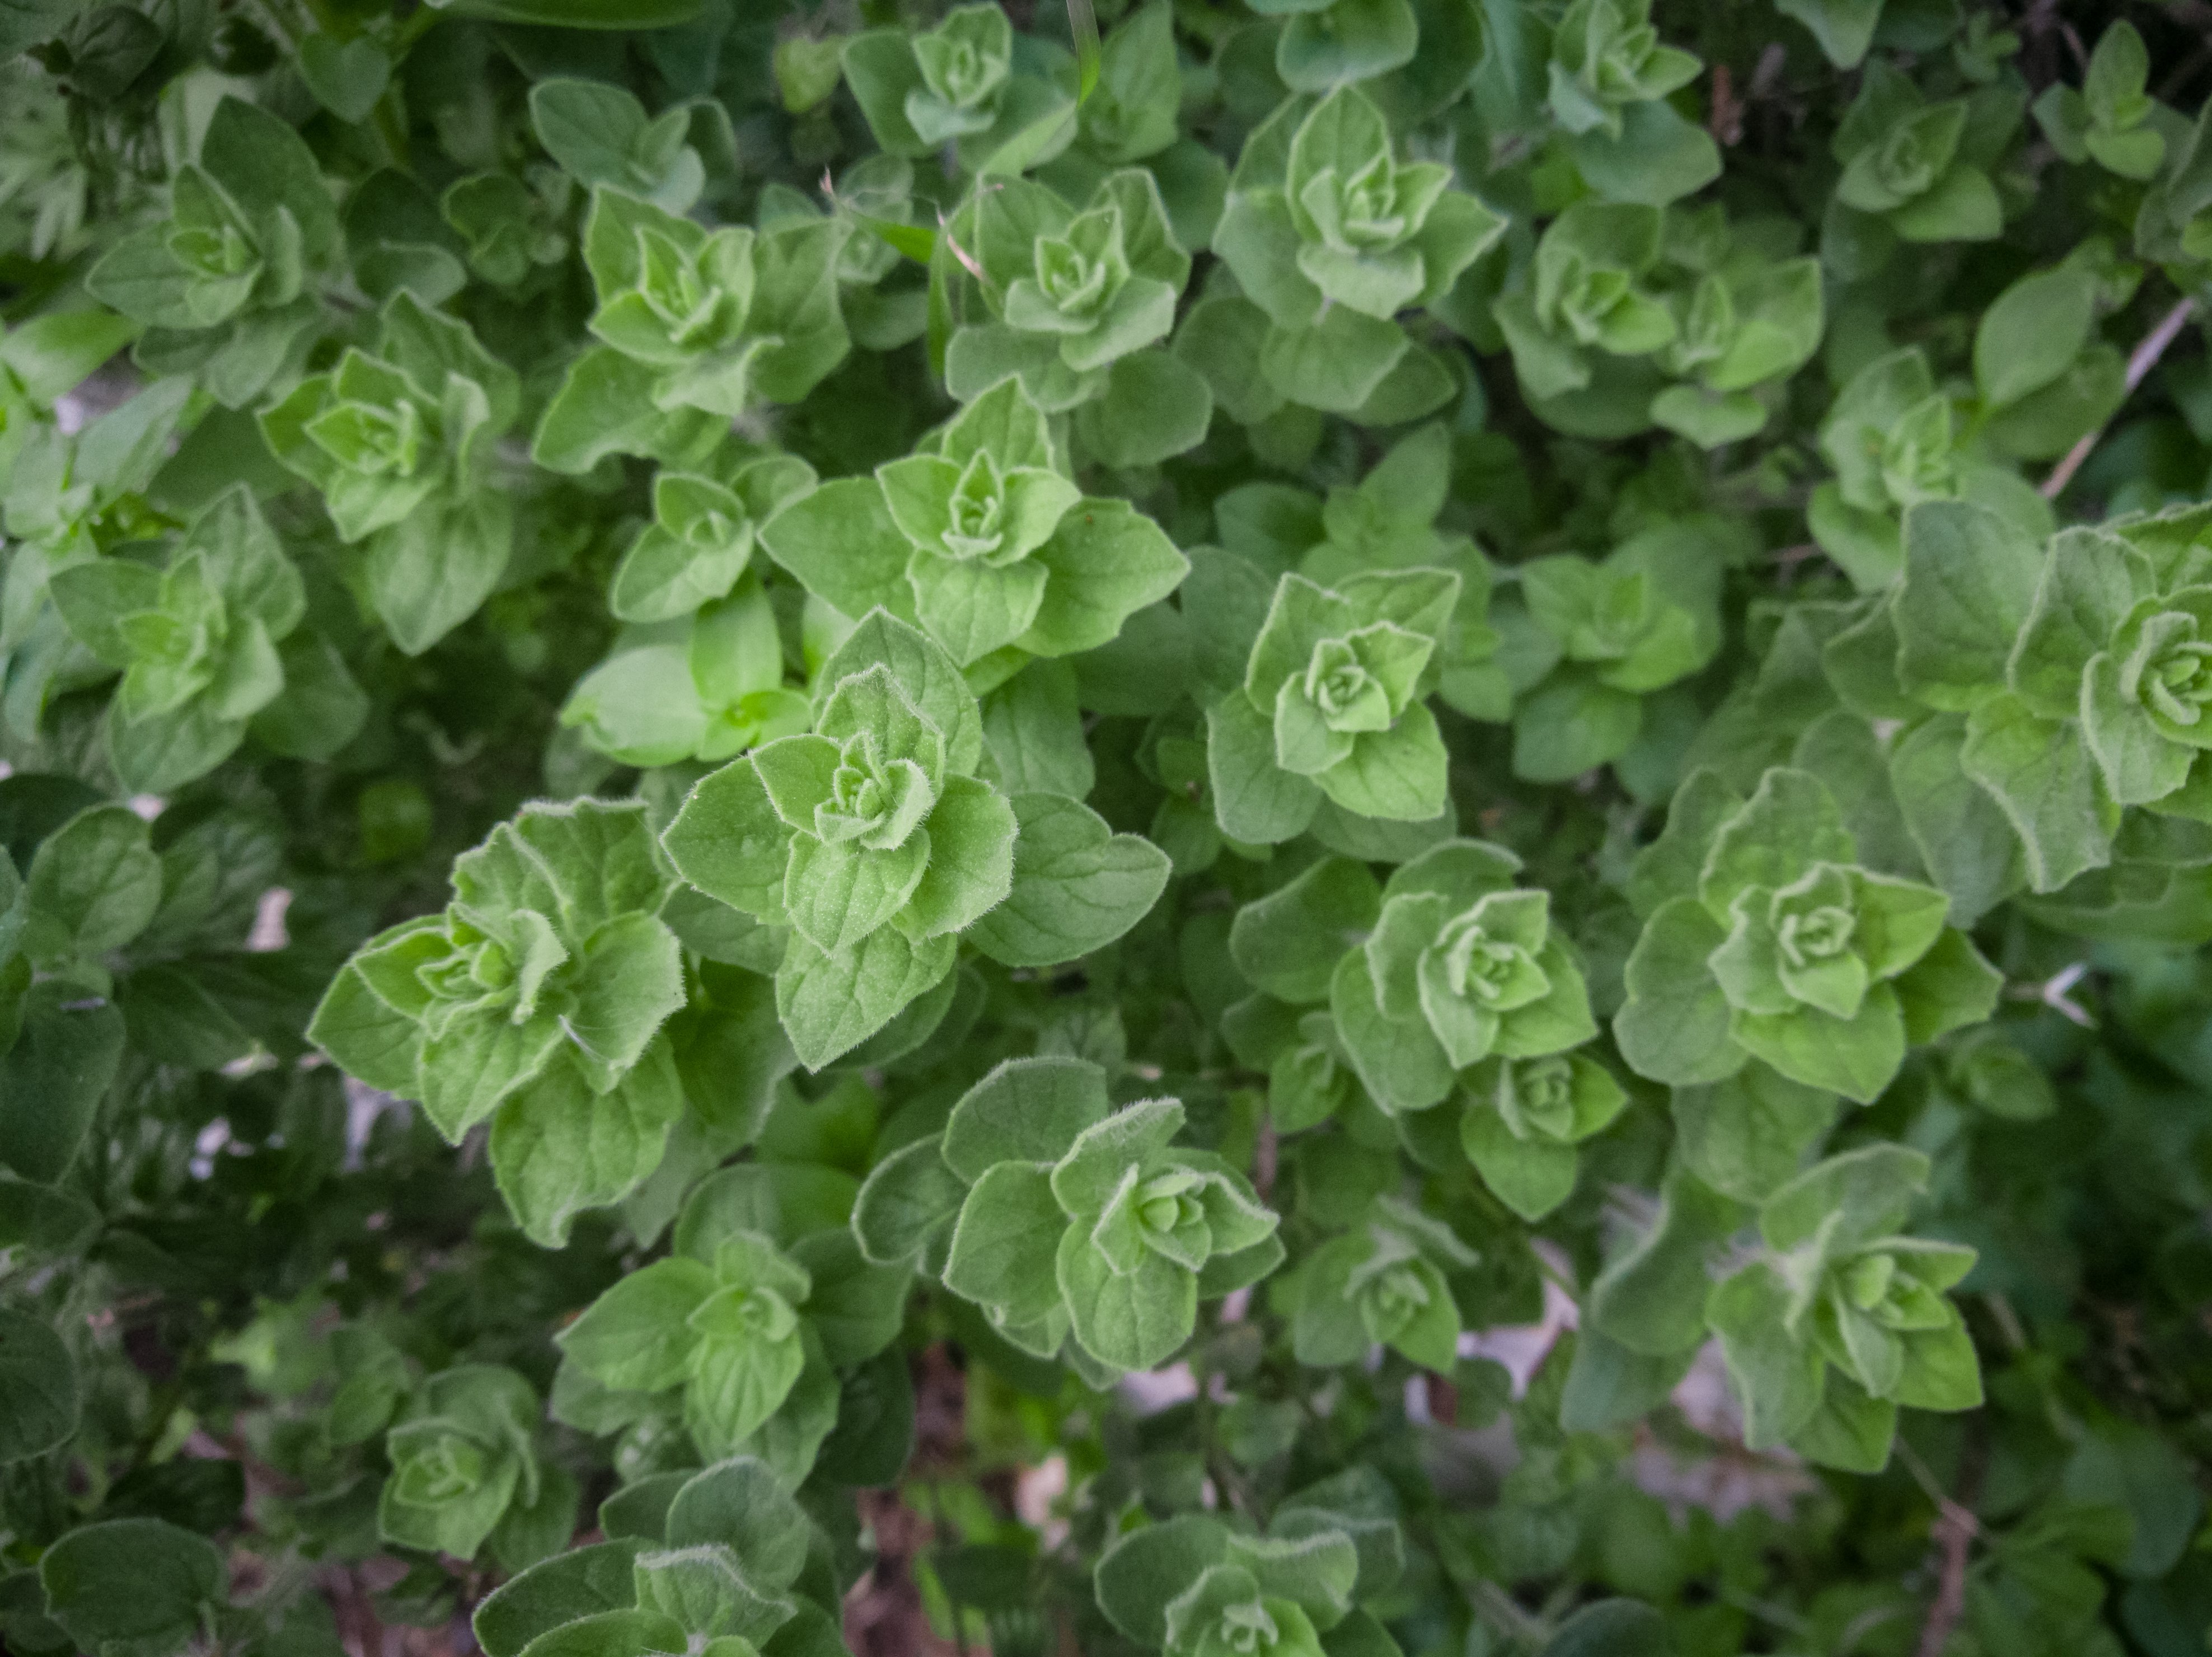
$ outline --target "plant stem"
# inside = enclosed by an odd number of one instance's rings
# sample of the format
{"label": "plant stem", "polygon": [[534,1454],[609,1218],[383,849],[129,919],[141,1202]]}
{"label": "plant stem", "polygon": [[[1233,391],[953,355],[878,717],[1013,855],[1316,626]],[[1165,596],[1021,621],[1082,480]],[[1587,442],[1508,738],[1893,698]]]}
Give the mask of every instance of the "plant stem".
{"label": "plant stem", "polygon": [[1969,1553],[1979,1526],[1970,1511],[1947,1498],[1942,1502],[1933,1533],[1942,1558],[1938,1585],[1916,1649],[1916,1657],[1939,1657],[1963,1612]]}
{"label": "plant stem", "polygon": [[[1964,1611],[1971,1550],[1980,1528],[1972,1506],[1977,1498],[1984,1465],[1980,1441],[1971,1436],[1966,1444],[1957,1477],[1958,1497],[1936,1493],[1937,1515],[1930,1534],[1940,1559],[1936,1594],[1930,1603],[1916,1650],[1916,1657],[1941,1657]],[[1907,1465],[1919,1477],[1927,1473],[1917,1457],[1908,1457]],[[1909,1447],[1900,1441],[1897,1448],[1903,1453]]]}
{"label": "plant stem", "polygon": [[[2196,312],[2197,302],[2192,296],[2178,302],[2136,348],[2126,365],[2124,385],[2130,393],[2136,388]],[[2102,425],[2084,435],[2060,461],[2040,487],[2045,499],[2055,499],[2070,482],[2103,435]]]}

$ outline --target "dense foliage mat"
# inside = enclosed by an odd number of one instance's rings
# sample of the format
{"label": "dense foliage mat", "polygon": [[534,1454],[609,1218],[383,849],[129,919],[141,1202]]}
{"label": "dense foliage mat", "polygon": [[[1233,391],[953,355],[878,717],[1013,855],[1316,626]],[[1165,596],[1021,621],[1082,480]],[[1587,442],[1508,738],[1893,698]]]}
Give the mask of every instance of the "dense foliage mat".
{"label": "dense foliage mat", "polygon": [[861,1657],[987,1648],[1005,1657],[2203,1657],[2212,1617],[2212,11],[2197,0],[0,0],[0,1646],[21,1657],[489,1652],[491,1657]]}

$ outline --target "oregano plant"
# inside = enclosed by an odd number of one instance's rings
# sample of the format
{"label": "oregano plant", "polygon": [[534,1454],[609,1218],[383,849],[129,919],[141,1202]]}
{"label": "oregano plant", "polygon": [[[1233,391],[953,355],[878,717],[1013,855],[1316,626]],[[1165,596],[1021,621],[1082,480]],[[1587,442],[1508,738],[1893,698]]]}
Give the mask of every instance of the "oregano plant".
{"label": "oregano plant", "polygon": [[2212,64],[2201,6],[1975,0],[9,0],[0,29],[0,1647],[13,1656],[508,1657],[2202,1657],[2212,1623]]}

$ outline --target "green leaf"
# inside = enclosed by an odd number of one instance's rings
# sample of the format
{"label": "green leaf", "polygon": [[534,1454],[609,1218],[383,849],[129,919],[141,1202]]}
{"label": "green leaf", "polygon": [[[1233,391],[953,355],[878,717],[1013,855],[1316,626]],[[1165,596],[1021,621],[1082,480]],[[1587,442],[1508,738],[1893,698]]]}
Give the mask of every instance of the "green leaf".
{"label": "green leaf", "polygon": [[189,702],[171,712],[128,719],[119,703],[111,704],[105,723],[107,754],[119,781],[133,790],[152,793],[173,791],[206,774],[234,752],[246,730],[245,720],[224,717],[208,700]]}
{"label": "green leaf", "polygon": [[618,1390],[651,1392],[678,1385],[684,1380],[698,1336],[687,1321],[717,1287],[713,1270],[696,1260],[678,1257],[659,1260],[623,1278],[559,1334],[556,1341],[568,1358],[603,1385]]}
{"label": "green leaf", "polygon": [[1096,1219],[1113,1203],[1131,1169],[1163,1153],[1185,1124],[1188,1115],[1180,1101],[1170,1097],[1138,1100],[1086,1130],[1052,1172],[1054,1194],[1068,1214]]}
{"label": "green leaf", "polygon": [[1907,1047],[1904,1018],[1897,991],[1887,984],[1876,984],[1869,990],[1856,1015],[1845,1020],[1809,1004],[1780,1014],[1735,1013],[1730,1032],[1736,1043],[1787,1077],[1808,1086],[1839,1093],[1862,1104],[1871,1103],[1895,1076]]}
{"label": "green leaf", "polygon": [[355,124],[364,120],[382,96],[392,74],[392,61],[375,42],[361,37],[343,43],[329,35],[312,34],[300,41],[301,73],[318,101],[341,120]]}
{"label": "green leaf", "polygon": [[1976,386],[1984,403],[1994,408],[2006,407],[2058,378],[2088,341],[2095,316],[2096,280],[2085,267],[2064,266],[2022,277],[2003,289],[1983,314],[1975,332],[1973,359]]}
{"label": "green leaf", "polygon": [[1912,508],[1905,520],[1905,570],[1894,613],[1899,642],[1898,670],[1905,691],[1937,708],[1964,711],[2004,681],[2006,665],[2027,620],[2043,564],[2036,539],[1991,511],[1960,502],[1928,501]]}
{"label": "green leaf", "polygon": [[1408,0],[1334,0],[1323,9],[1294,14],[1277,44],[1276,67],[1285,83],[1297,91],[1318,91],[1377,76],[1412,62],[1419,36],[1417,21]]}
{"label": "green leaf", "polygon": [[1759,1264],[1747,1266],[1715,1285],[1707,1304],[1707,1319],[1719,1339],[1731,1387],[1743,1411],[1746,1443],[1753,1447],[1772,1447],[1808,1425],[1820,1407],[1823,1364],[1816,1349],[1788,1333],[1789,1289],[1771,1268]]}
{"label": "green leaf", "polygon": [[960,1098],[952,1109],[942,1142],[943,1161],[962,1182],[973,1184],[1000,1162],[1057,1163],[1084,1131],[1105,1118],[1110,1110],[1106,1074],[1098,1065],[1079,1058],[1042,1057],[1006,1060]]}
{"label": "green leaf", "polygon": [[12,58],[46,41],[60,32],[78,7],[75,0],[8,0],[8,3],[0,7],[0,52]]}
{"label": "green leaf", "polygon": [[[808,1362],[803,1342],[793,1336],[780,1341],[728,1341],[703,1343],[685,1397],[685,1426],[708,1454],[723,1455],[754,1439],[779,1416],[787,1400],[797,1398],[803,1405],[806,1394],[799,1389]],[[772,1445],[763,1440],[759,1447],[773,1452]],[[782,1422],[787,1429],[799,1423]]]}
{"label": "green leaf", "polygon": [[1516,776],[1536,782],[1562,783],[1621,758],[1633,743],[1641,722],[1641,703],[1636,694],[1611,687],[1583,674],[1569,671],[1552,677],[1518,703],[1514,714],[1513,769]]}
{"label": "green leaf", "polygon": [[82,383],[139,333],[138,324],[100,308],[78,308],[58,311],[27,319],[0,336],[0,365],[21,385],[23,395],[36,406],[48,407]]}
{"label": "green leaf", "polygon": [[810,1161],[740,1163],[712,1174],[695,1187],[678,1219],[673,1239],[677,1252],[714,1263],[723,1243],[741,1233],[758,1234],[781,1247],[817,1231],[845,1229],[860,1185],[851,1173]]}
{"label": "green leaf", "polygon": [[1359,1545],[1346,1531],[1315,1529],[1261,1537],[1232,1537],[1229,1559],[1250,1572],[1264,1595],[1290,1601],[1304,1609],[1318,1629],[1334,1629],[1347,1615],[1360,1576]]}
{"label": "green leaf", "polygon": [[665,844],[670,857],[684,877],[711,897],[772,923],[783,923],[782,896],[792,832],[775,809],[757,766],[750,758],[737,760],[701,779],[665,832]]}
{"label": "green leaf", "polygon": [[574,1475],[556,1463],[541,1465],[534,1498],[526,1489],[519,1491],[484,1543],[492,1556],[504,1570],[524,1569],[563,1550],[576,1531],[581,1493]]}
{"label": "green leaf", "polygon": [[1314,777],[1328,801],[1354,815],[1394,821],[1426,823],[1441,816],[1447,804],[1449,758],[1433,715],[1425,704],[1415,703],[1387,730],[1362,733],[1353,738],[1348,753]]}
{"label": "green leaf", "polygon": [[1277,762],[1273,724],[1239,690],[1209,705],[1206,710],[1208,780],[1221,832],[1234,839],[1262,845],[1291,839],[1305,830],[1322,801],[1323,795],[1313,780],[1284,770]]}
{"label": "green leaf", "polygon": [[1808,1150],[1817,1146],[1835,1122],[1837,1101],[1825,1091],[1795,1082],[1762,1064],[1753,1064],[1717,1083],[1675,1089],[1673,1100],[1678,1150],[1685,1163],[1713,1189],[1742,1202],[1758,1203],[1798,1173]]}
{"label": "green leaf", "polygon": [[494,1116],[489,1144],[489,1160],[501,1195],[526,1234],[542,1246],[557,1247],[565,1242],[574,1215],[586,1209],[612,1205],[639,1187],[658,1166],[684,1100],[672,1056],[664,1040],[647,1047],[644,1057],[609,1093],[596,1093],[577,1065],[556,1064],[539,1079],[507,1095]]}
{"label": "green leaf", "polygon": [[1462,1121],[1462,1147],[1493,1195],[1523,1219],[1534,1222],[1556,1209],[1572,1194],[1578,1170],[1578,1157],[1573,1145],[1516,1137],[1497,1111],[1479,1105],[1470,1108]]}
{"label": "green leaf", "polygon": [[969,1191],[959,1214],[945,1270],[945,1287],[990,1310],[1001,1326],[1037,1323],[1060,1305],[1061,1292],[1052,1266],[1062,1234],[1068,1231],[1069,1219],[1054,1196],[1048,1170],[1037,1164],[1006,1161],[985,1168]]}
{"label": "green leaf", "polygon": [[1826,1374],[1821,1404],[1809,1423],[1790,1438],[1790,1447],[1816,1465],[1866,1475],[1881,1471],[1887,1464],[1897,1423],[1897,1404],[1873,1398],[1841,1371],[1831,1368]]}
{"label": "green leaf", "polygon": [[348,1074],[369,1085],[403,1097],[420,1090],[418,1065],[422,1038],[416,1020],[396,1010],[372,989],[356,965],[348,964],[336,978],[319,1004],[307,1033],[309,1039],[328,1054]]}
{"label": "green leaf", "polygon": [[1144,1251],[1133,1270],[1117,1273],[1079,1227],[1070,1226],[1060,1238],[1055,1264],[1060,1295],[1069,1310],[1074,1337],[1100,1362],[1119,1369],[1148,1370],[1167,1361],[1188,1341],[1196,1327],[1196,1275],[1153,1252]]}
{"label": "green leaf", "polygon": [[276,114],[240,97],[226,94],[218,103],[201,139],[199,162],[240,203],[253,208],[281,206],[292,216],[300,230],[302,256],[311,265],[324,265],[337,254],[341,240],[337,213],[313,150],[298,131]]}
{"label": "green leaf", "polygon": [[1916,1194],[1926,1188],[1930,1167],[1924,1154],[1895,1143],[1875,1142],[1827,1158],[1771,1194],[1760,1213],[1760,1229],[1767,1242],[1776,1249],[1790,1249],[1818,1236],[1832,1248],[1841,1248],[1895,1234],[1904,1225]]}
{"label": "green leaf", "polygon": [[2030,887],[2037,892],[2056,891],[2082,872],[2109,862],[2118,812],[2102,796],[2097,770],[2077,725],[2039,718],[2017,696],[2000,692],[1981,702],[1971,713],[1960,759],[1966,773],[1994,798],[2017,834]]}
{"label": "green leaf", "polygon": [[514,530],[512,507],[504,496],[487,490],[464,501],[437,504],[415,512],[370,537],[364,548],[363,580],[372,606],[399,648],[409,655],[421,655],[476,612],[502,579],[511,555]]}
{"label": "green leaf", "polygon": [[826,953],[850,948],[882,928],[908,904],[933,864],[933,842],[924,828],[896,847],[878,850],[847,842],[826,843],[808,833],[796,837],[792,845],[784,893],[785,911],[800,935]]}
{"label": "green leaf", "polygon": [[898,1335],[904,1316],[912,1273],[910,1262],[872,1263],[866,1258],[849,1228],[803,1237],[793,1246],[793,1259],[806,1269],[813,1280],[805,1310],[809,1328],[820,1337],[827,1361],[842,1370],[856,1367],[888,1348]]}
{"label": "green leaf", "polygon": [[1031,664],[982,699],[981,716],[987,758],[982,775],[1005,794],[1044,792],[1080,800],[1092,790],[1097,771],[1085,736],[1075,672],[1066,664],[1041,661]]}
{"label": "green leaf", "polygon": [[2009,661],[2009,685],[2039,715],[2058,720],[2080,716],[2086,677],[2094,656],[2106,649],[2136,604],[2154,592],[2156,580],[2147,558],[2121,539],[2094,529],[2075,528],[2060,532],[2047,548],[2031,613]]}
{"label": "green leaf", "polygon": [[635,1563],[643,1546],[638,1539],[628,1538],[593,1544],[551,1557],[508,1579],[477,1605],[471,1624],[477,1642],[489,1657],[516,1657],[538,1636],[599,1613],[627,1610],[635,1605]]}
{"label": "green leaf", "polygon": [[1655,1357],[1632,1351],[1586,1325],[1575,1336],[1572,1358],[1561,1398],[1560,1424],[1570,1432],[1604,1431],[1629,1424],[1661,1405],[1680,1384],[1695,1355],[1694,1347],[1674,1355]]}
{"label": "green leaf", "polygon": [[1668,806],[1665,826],[1656,839],[1638,852],[1629,868],[1626,893],[1638,917],[1645,918],[1670,899],[1697,896],[1699,879],[1713,839],[1721,827],[1743,807],[1743,797],[1717,771],[1701,768],[1685,779]]}
{"label": "green leaf", "polygon": [[1947,1411],[1960,1411],[1978,1408],[1984,1401],[1978,1357],[1972,1341],[1954,1307],[1949,1321],[1941,1328],[1911,1332],[1905,1339],[1905,1360],[1895,1401],[1905,1407]]}
{"label": "green leaf", "polygon": [[1396,323],[1366,315],[1345,306],[1326,309],[1312,322],[1295,327],[1278,326],[1268,333],[1261,346],[1261,368],[1268,384],[1285,400],[1331,412],[1351,415],[1361,410],[1410,350],[1411,339]]}
{"label": "green leaf", "polygon": [[945,934],[912,942],[895,928],[884,928],[844,950],[825,953],[801,935],[793,935],[776,978],[777,1009],[800,1063],[817,1071],[849,1051],[887,1024],[903,1008],[942,980],[951,970],[957,954],[956,938]]}
{"label": "green leaf", "polygon": [[1883,0],[1777,0],[1777,9],[1806,26],[1831,64],[1840,69],[1853,69],[1865,58],[1881,15]]}
{"label": "green leaf", "polygon": [[685,999],[679,945],[666,925],[651,914],[633,912],[617,916],[592,933],[573,1008],[566,1020],[568,1038],[580,1050],[586,1069],[599,1084],[611,1084],[636,1065],[648,1041]]}
{"label": "green leaf", "polygon": [[2069,1459],[2063,1472],[2063,1489],[2071,1502],[2110,1505],[2125,1511],[2132,1521],[2132,1532],[2124,1556],[2112,1563],[2124,1574],[2141,1580],[2159,1576],[2180,1557],[2202,1513],[2203,1499],[2172,1447],[2142,1427],[2115,1423],[2083,1438]]}
{"label": "green leaf", "polygon": [[1077,801],[1051,794],[1023,794],[1012,801],[1020,827],[1015,846],[1012,890],[1006,901],[975,923],[967,934],[986,954],[1009,966],[1042,966],[1079,959],[1118,939],[1150,911],[1166,885],[1170,866],[1164,854],[1139,836],[1113,833],[1104,819]]}
{"label": "green leaf", "polygon": [[1664,206],[1700,190],[1721,175],[1723,158],[1711,134],[1686,119],[1664,100],[1632,101],[1621,109],[1621,131],[1616,137],[1600,128],[1572,135],[1566,148],[1578,170],[1601,196],[1608,200]]}
{"label": "green leaf", "polygon": [[610,454],[635,454],[681,465],[693,462],[712,448],[720,435],[713,416],[696,408],[662,409],[653,395],[659,375],[654,368],[605,345],[592,344],[575,358],[542,416],[533,437],[530,455],[534,463],[558,473],[586,473]]}
{"label": "green leaf", "polygon": [[878,1264],[892,1264],[913,1259],[946,1231],[957,1215],[968,1191],[968,1184],[946,1166],[937,1136],[905,1145],[878,1161],[861,1187],[851,1224],[865,1258]]}
{"label": "green leaf", "polygon": [[1768,770],[1743,807],[1723,822],[1713,838],[1699,880],[1698,897],[1711,914],[1723,917],[1746,888],[1784,888],[1820,862],[1847,866],[1856,863],[1856,853],[1832,795],[1820,779],[1807,771],[1778,766]]}
{"label": "green leaf", "polygon": [[1960,1029],[1984,1021],[1994,1014],[2003,984],[2003,974],[1983,956],[1962,931],[1947,930],[1929,951],[1893,982],[1904,1016],[1907,1042],[1913,1045],[1923,1045]]}
{"label": "green leaf", "polygon": [[1110,366],[1103,396],[1080,407],[1076,425],[1085,447],[1107,466],[1127,468],[1155,465],[1194,448],[1206,438],[1216,396],[1208,378],[1200,369],[1163,350],[1144,350],[1120,358]]}
{"label": "green leaf", "polygon": [[870,611],[822,665],[817,679],[824,695],[848,678],[878,665],[884,666],[913,706],[945,736],[946,765],[956,773],[974,774],[981,760],[983,736],[981,711],[957,663],[925,634],[883,610]]}
{"label": "green leaf", "polygon": [[1230,934],[1230,953],[1249,983],[1278,998],[1296,1004],[1326,1001],[1339,958],[1374,926],[1381,907],[1381,892],[1365,866],[1341,857],[1318,861],[1285,886],[1238,911]]}
{"label": "green leaf", "polygon": [[155,1518],[125,1518],[83,1526],[62,1537],[44,1553],[39,1563],[39,1580],[46,1596],[45,1611],[81,1649],[105,1656],[161,1657],[183,1649],[228,1599],[223,1557],[212,1544],[192,1532]]}
{"label": "green leaf", "polygon": [[70,1351],[46,1321],[15,1310],[0,1310],[0,1465],[23,1460],[67,1441],[77,1430],[80,1406],[77,1367]]}
{"label": "green leaf", "polygon": [[2019,840],[1998,801],[1967,773],[1962,756],[1970,729],[1966,717],[1952,713],[1932,717],[1899,738],[1888,754],[1889,774],[1905,825],[1929,875],[1951,898],[1950,919],[1954,925],[1971,925],[2024,882]]}
{"label": "green leaf", "polygon": [[1708,1186],[1680,1161],[1669,1167],[1661,1185],[1659,1209],[1650,1228],[1610,1258],[1591,1288],[1588,1311],[1591,1327],[1608,1339],[1648,1358],[1693,1351],[1707,1335],[1708,1267],[1716,1247],[1740,1228],[1746,1215],[1738,1203]]}
{"label": "green leaf", "polygon": [[336,648],[320,631],[302,628],[284,640],[279,649],[285,685],[281,695],[254,716],[249,728],[254,738],[277,753],[298,758],[326,762],[348,746],[364,726],[369,711],[369,699]]}
{"label": "green leaf", "polygon": [[1226,1558],[1229,1534],[1225,1526],[1210,1515],[1187,1513],[1124,1532],[1112,1542],[1099,1563],[1093,1583],[1098,1605],[1115,1628],[1145,1647],[1156,1648],[1165,1645],[1167,1608],[1188,1589],[1207,1568]]}
{"label": "green leaf", "polygon": [[1338,1034],[1363,1085],[1379,1107],[1391,1113],[1425,1110],[1448,1097],[1455,1079],[1451,1059],[1423,1020],[1401,1021],[1389,1019],[1382,1008],[1367,950],[1356,948],[1343,955],[1331,978],[1329,1003]]}
{"label": "green leaf", "polygon": [[125,946],[149,923],[161,899],[161,862],[150,848],[146,823],[125,806],[102,806],[78,813],[41,842],[25,877],[23,900],[28,911],[23,944],[35,959],[98,955]]}
{"label": "green leaf", "polygon": [[684,211],[696,201],[704,181],[704,168],[696,152],[682,144],[690,125],[688,112],[675,109],[653,120],[628,90],[600,82],[560,78],[543,80],[532,88],[529,100],[532,126],[548,152],[562,168],[586,186],[611,186],[651,200],[672,212]]}
{"label": "green leaf", "polygon": [[721,1461],[687,1478],[678,1489],[666,1514],[663,1538],[672,1548],[726,1546],[736,1553],[748,1578],[757,1586],[780,1590],[799,1578],[807,1559],[812,1524],[768,1465],[755,1458],[743,1456]]}
{"label": "green leaf", "polygon": [[[1284,400],[1261,374],[1260,355],[1272,323],[1267,312],[1246,298],[1216,295],[1200,299],[1186,315],[1170,349],[1205,379],[1212,405],[1241,425],[1254,426],[1276,414]],[[1221,232],[1217,232],[1215,251],[1228,259],[1221,245]]]}
{"label": "green leaf", "polygon": [[0,1161],[27,1179],[51,1185],[66,1172],[83,1143],[100,1102],[118,1072],[125,1046],[125,1022],[113,1004],[73,990],[62,980],[48,979],[32,986],[21,1005],[20,1033],[0,1063]]}
{"label": "green leaf", "polygon": [[1610,1599],[1587,1605],[1566,1619],[1542,1649],[1542,1657],[1664,1657],[1669,1648],[1664,1623],[1653,1606],[1626,1599]]}
{"label": "green leaf", "polygon": [[1731,1009],[1705,962],[1726,935],[1696,899],[1680,898],[1668,901],[1651,915],[1625,967],[1627,999],[1613,1019],[1613,1030],[1622,1056],[1632,1069],[1652,1080],[1685,1086],[1722,1080],[1741,1068],[1744,1055],[1731,1034]]}
{"label": "green leaf", "polygon": [[1052,536],[1030,556],[1048,572],[1043,599],[1029,628],[1017,642],[1023,649],[1041,655],[1063,655],[1096,649],[1114,641],[1130,615],[1167,597],[1182,582],[1189,563],[1156,523],[1119,500],[1085,497],[1060,520]]}
{"label": "green leaf", "polygon": [[903,620],[914,616],[914,597],[905,575],[911,546],[890,515],[880,486],[873,478],[847,478],[830,483],[784,507],[760,532],[761,544],[774,559],[809,589],[849,615],[862,616],[878,607]]}
{"label": "green leaf", "polygon": [[700,0],[646,0],[646,3],[614,5],[608,0],[449,0],[450,7],[458,15],[491,21],[591,30],[640,30],[671,28],[690,22],[700,14]]}

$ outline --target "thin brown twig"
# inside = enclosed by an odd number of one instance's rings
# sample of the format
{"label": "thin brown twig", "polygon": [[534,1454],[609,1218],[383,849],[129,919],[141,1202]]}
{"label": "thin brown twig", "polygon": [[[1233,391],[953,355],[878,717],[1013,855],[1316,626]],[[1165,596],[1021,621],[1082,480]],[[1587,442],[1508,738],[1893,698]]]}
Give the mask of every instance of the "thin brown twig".
{"label": "thin brown twig", "polygon": [[1971,1510],[1947,1497],[1942,1500],[1933,1533],[1942,1560],[1936,1593],[1932,1600],[1916,1651],[1917,1657],[1940,1657],[1964,1611],[1967,1570],[1972,1544],[1978,1531],[1978,1524]]}
{"label": "thin brown twig", "polygon": [[[2198,302],[2191,296],[2178,302],[2138,344],[2127,362],[2124,381],[2127,393],[2133,393],[2196,313]],[[2105,429],[2102,425],[2084,435],[2052,470],[2039,490],[2045,499],[2055,499],[2069,483],[2102,436]]]}
{"label": "thin brown twig", "polygon": [[1723,146],[1733,146],[1741,142],[1743,135],[1744,104],[1735,94],[1731,70],[1727,64],[1717,64],[1713,67],[1711,108],[1708,127],[1712,137]]}
{"label": "thin brown twig", "polygon": [[2057,21],[2057,27],[2063,39],[2067,45],[2079,70],[2086,75],[2090,58],[2080,34],[2071,23],[2062,18]]}

